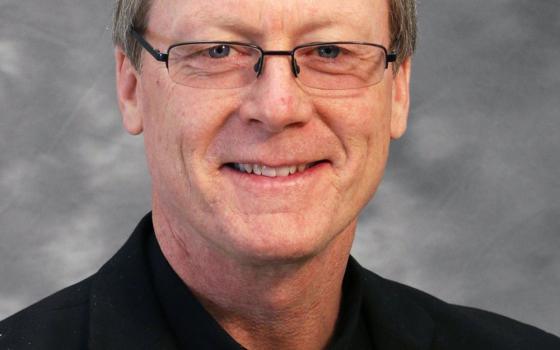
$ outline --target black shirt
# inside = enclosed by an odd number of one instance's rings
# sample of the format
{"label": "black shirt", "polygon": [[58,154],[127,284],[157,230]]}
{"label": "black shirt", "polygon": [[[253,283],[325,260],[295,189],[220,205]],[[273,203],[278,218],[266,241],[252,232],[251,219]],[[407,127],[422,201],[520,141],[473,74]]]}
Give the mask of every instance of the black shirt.
{"label": "black shirt", "polygon": [[[149,238],[148,248],[149,263],[156,292],[169,326],[175,336],[178,347],[184,349],[240,350],[245,349],[231,337],[204,308],[167,262],[154,235]],[[351,258],[348,264],[343,283],[343,289],[341,305],[335,331],[327,349],[331,350],[356,349],[374,349],[361,311],[362,297],[362,284],[359,269]]]}
{"label": "black shirt", "polygon": [[[155,240],[151,214],[147,214],[139,224],[125,245],[94,275],[76,284],[58,292],[0,322],[0,349],[89,350],[178,350],[182,348],[197,349],[240,349],[239,345],[224,331],[200,305],[167,264]],[[329,349],[356,349],[373,348],[368,344],[374,344],[376,350],[466,350],[481,349],[504,350],[560,350],[560,338],[533,327],[496,314],[470,307],[449,304],[417,289],[383,278],[363,268],[350,257],[343,285],[343,297],[338,324]]]}

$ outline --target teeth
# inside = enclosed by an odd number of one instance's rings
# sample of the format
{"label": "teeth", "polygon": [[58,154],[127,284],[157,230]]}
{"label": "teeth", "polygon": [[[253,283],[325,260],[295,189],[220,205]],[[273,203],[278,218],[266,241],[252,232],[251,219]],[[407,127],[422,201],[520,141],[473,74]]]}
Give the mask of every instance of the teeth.
{"label": "teeth", "polygon": [[276,177],[276,169],[274,168],[272,168],[264,166],[263,165],[261,173],[263,176],[272,177]]}
{"label": "teeth", "polygon": [[247,164],[242,164],[242,167],[244,171],[248,173],[252,173],[253,171],[253,167],[251,165]]}
{"label": "teeth", "polygon": [[254,164],[247,164],[233,163],[233,167],[237,170],[243,172],[270,177],[283,177],[291,175],[297,172],[302,172],[308,169],[313,163],[296,165],[279,167],[275,168],[262,165]]}
{"label": "teeth", "polygon": [[277,168],[276,173],[277,176],[288,176],[290,173],[290,167],[279,167],[281,168]]}

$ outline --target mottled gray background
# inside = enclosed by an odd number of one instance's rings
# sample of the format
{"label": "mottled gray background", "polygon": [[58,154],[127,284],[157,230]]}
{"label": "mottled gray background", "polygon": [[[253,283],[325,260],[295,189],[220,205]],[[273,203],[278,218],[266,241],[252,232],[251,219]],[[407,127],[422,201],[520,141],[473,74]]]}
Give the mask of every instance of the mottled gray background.
{"label": "mottled gray background", "polygon": [[[414,64],[410,129],[404,139],[394,143],[386,177],[374,201],[364,210],[354,253],[363,264],[381,274],[428,291],[448,301],[489,309],[560,334],[560,3],[556,0],[445,0],[421,1],[419,8],[421,40]],[[0,0],[0,318],[94,272],[121,245],[150,206],[149,183],[140,137],[127,136],[121,126],[115,98],[110,26],[111,0]]]}

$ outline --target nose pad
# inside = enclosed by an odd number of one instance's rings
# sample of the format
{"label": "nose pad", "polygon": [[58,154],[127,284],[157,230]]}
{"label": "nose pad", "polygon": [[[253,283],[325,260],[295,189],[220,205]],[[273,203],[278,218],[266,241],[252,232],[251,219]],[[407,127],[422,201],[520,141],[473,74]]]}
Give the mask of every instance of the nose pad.
{"label": "nose pad", "polygon": [[[257,62],[253,67],[253,68],[256,73],[258,78],[262,73],[264,60],[264,56],[261,56]],[[300,72],[300,68],[296,61],[294,57],[292,57],[292,63],[291,67],[293,75],[297,78]]]}
{"label": "nose pad", "polygon": [[256,72],[258,78],[260,76],[262,72],[263,62],[263,56],[261,56],[257,62],[253,67],[255,72]]}
{"label": "nose pad", "polygon": [[292,71],[295,77],[297,77],[300,72],[300,68],[295,59],[296,58],[292,58]]}

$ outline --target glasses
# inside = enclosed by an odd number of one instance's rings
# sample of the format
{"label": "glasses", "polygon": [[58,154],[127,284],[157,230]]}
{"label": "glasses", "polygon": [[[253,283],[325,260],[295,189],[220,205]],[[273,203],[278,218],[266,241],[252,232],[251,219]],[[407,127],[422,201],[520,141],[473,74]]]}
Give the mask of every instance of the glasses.
{"label": "glasses", "polygon": [[131,34],[157,61],[165,62],[171,80],[178,84],[200,89],[231,89],[246,86],[254,82],[263,73],[265,56],[289,56],[291,60],[291,70],[298,82],[307,87],[325,90],[341,90],[362,88],[374,85],[380,82],[390,62],[395,62],[397,57],[396,52],[389,53],[384,46],[372,43],[344,41],[311,43],[298,46],[290,51],[266,51],[258,46],[241,42],[213,41],[184,42],[172,45],[168,48],[167,53],[163,53],[153,47],[136,30],[131,30]]}

